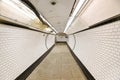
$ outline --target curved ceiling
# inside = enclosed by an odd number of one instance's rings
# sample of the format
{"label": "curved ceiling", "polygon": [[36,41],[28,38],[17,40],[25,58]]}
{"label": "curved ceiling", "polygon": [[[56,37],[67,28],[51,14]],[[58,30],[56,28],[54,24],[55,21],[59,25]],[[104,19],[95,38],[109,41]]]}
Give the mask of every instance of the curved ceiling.
{"label": "curved ceiling", "polygon": [[68,0],[70,1],[66,0],[29,0],[33,5],[39,13],[40,14],[43,16],[44,16],[44,17],[52,26],[53,27],[59,32],[63,32],[66,26],[67,22],[69,18],[69,16],[70,14],[75,1],[76,0]]}
{"label": "curved ceiling", "polygon": [[42,24],[42,23],[33,11],[19,0],[0,0],[0,23],[12,25],[16,26],[14,25],[19,25],[19,27],[21,26],[26,28],[33,29],[39,31],[50,33],[52,32],[52,29],[45,24]]}
{"label": "curved ceiling", "polygon": [[82,13],[83,14],[78,15],[74,21],[71,25],[66,32],[67,34],[71,34],[76,32],[79,31],[83,30],[90,27],[90,26],[100,22],[108,19],[112,17],[120,14],[120,0],[109,0],[106,5],[106,1],[104,0],[89,0],[89,4],[88,2],[86,8],[85,7]]}

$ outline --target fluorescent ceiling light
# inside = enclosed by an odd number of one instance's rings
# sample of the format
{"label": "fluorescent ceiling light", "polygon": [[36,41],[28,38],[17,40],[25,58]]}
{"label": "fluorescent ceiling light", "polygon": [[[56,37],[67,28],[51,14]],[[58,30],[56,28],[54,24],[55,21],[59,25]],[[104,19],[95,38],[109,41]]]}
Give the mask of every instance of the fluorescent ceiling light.
{"label": "fluorescent ceiling light", "polygon": [[44,22],[45,22],[57,33],[58,33],[54,27],[52,27],[52,26],[41,14],[40,16]]}
{"label": "fluorescent ceiling light", "polygon": [[[16,9],[17,12],[17,10],[24,14],[30,18],[34,20],[35,19],[37,18],[33,11],[31,10],[27,7],[19,0],[3,0],[1,1],[11,6]],[[57,32],[47,20],[41,15],[40,16],[43,20],[45,22],[57,33]]]}
{"label": "fluorescent ceiling light", "polygon": [[79,0],[79,1],[73,13],[70,17],[66,25],[66,27],[64,31],[65,33],[66,31],[70,26],[74,19],[76,15],[82,6],[86,1],[87,0]]}
{"label": "fluorescent ceiling light", "polygon": [[16,9],[16,12],[18,10],[19,11],[27,16],[32,19],[36,19],[37,18],[33,11],[32,11],[27,7],[19,0],[3,0],[1,1],[11,6]]}
{"label": "fluorescent ceiling light", "polygon": [[45,31],[48,32],[52,31],[51,28],[47,28],[49,27],[45,28]]}

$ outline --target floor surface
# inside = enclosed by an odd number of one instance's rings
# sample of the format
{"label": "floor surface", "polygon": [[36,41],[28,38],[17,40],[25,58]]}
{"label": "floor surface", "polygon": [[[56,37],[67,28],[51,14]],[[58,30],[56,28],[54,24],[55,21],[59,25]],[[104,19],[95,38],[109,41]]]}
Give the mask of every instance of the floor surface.
{"label": "floor surface", "polygon": [[74,59],[71,54],[66,44],[62,43],[57,43],[50,53],[48,55],[37,67],[30,75],[26,80],[87,80],[82,71],[79,67]]}

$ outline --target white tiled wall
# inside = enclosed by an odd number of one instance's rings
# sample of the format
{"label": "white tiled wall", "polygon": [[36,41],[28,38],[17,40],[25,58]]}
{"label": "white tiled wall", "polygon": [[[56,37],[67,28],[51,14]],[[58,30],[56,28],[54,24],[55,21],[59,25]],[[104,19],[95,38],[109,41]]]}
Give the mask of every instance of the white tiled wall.
{"label": "white tiled wall", "polygon": [[120,21],[119,21],[109,24],[96,28],[89,30],[76,34],[75,34],[77,42],[76,41],[76,46],[74,52],[78,57],[91,73],[95,78],[97,80],[120,80]]}
{"label": "white tiled wall", "polygon": [[46,44],[47,48],[50,48],[51,46],[51,44],[52,46],[54,42],[55,44],[55,35],[48,35],[48,37],[46,37]]}
{"label": "white tiled wall", "polygon": [[[42,33],[29,30],[15,27],[6,25],[0,24],[0,80],[13,80],[18,76],[25,70],[34,62],[44,53],[48,50],[46,48],[45,45],[45,39],[46,35]],[[52,41],[50,40],[55,40],[53,39],[48,40],[52,43],[47,45],[52,46],[54,41]],[[53,38],[52,36],[51,38]]]}
{"label": "white tiled wall", "polygon": [[75,35],[69,35],[68,42],[67,42],[72,50],[73,48],[74,50],[74,46],[76,45],[76,40],[74,36]]}

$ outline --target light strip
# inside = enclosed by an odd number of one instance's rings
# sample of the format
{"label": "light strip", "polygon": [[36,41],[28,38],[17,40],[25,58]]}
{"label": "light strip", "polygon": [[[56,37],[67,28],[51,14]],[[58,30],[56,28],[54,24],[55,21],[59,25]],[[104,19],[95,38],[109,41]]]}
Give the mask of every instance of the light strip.
{"label": "light strip", "polygon": [[76,15],[82,6],[86,1],[87,0],[79,0],[79,1],[72,15],[71,14],[71,18],[70,16],[69,19],[66,25],[66,27],[64,31],[65,33],[66,31],[70,26],[74,19]]}
{"label": "light strip", "polygon": [[[17,10],[18,10],[30,18],[33,19],[37,18],[33,12],[31,11],[30,10],[30,9],[26,7],[23,3],[20,2],[20,0],[3,0],[1,1],[13,7]],[[20,5],[17,5],[18,4]]]}
{"label": "light strip", "polygon": [[[29,18],[33,19],[33,20],[37,18],[35,14],[33,13],[35,12],[33,12],[27,7],[22,3],[21,4],[20,0],[3,0],[1,1],[13,7],[17,10],[29,17]],[[40,16],[43,20],[45,22],[57,33],[57,32],[47,20],[41,15]],[[18,4],[20,5],[17,5]]]}
{"label": "light strip", "polygon": [[40,16],[44,22],[45,22],[57,33],[58,33],[54,27],[45,19],[41,14]]}

